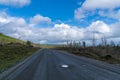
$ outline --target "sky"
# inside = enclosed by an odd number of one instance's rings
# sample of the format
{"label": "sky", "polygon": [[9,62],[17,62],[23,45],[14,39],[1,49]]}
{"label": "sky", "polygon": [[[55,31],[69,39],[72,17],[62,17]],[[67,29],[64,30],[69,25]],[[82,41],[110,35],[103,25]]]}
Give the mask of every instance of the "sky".
{"label": "sky", "polygon": [[116,42],[120,42],[120,33],[119,35],[120,29],[120,0],[0,0],[0,32],[13,37],[18,38],[22,40],[28,40],[32,41],[36,43],[47,44],[60,44],[64,43],[69,40],[77,40],[75,41],[84,40],[91,40],[93,37],[93,32],[96,39],[99,40],[103,37],[107,39],[112,40]]}

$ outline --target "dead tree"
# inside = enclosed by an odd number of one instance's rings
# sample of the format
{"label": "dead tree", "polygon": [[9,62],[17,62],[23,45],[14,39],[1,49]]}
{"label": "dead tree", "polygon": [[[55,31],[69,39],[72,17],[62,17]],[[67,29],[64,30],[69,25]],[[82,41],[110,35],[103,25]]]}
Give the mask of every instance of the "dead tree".
{"label": "dead tree", "polygon": [[102,44],[102,45],[105,49],[106,53],[110,52],[108,51],[107,38],[105,36],[101,38]]}
{"label": "dead tree", "polygon": [[84,40],[83,42],[83,48],[87,47],[86,46],[86,42]]}
{"label": "dead tree", "polygon": [[92,46],[95,47],[96,46],[96,42],[95,33],[93,30],[92,35]]}
{"label": "dead tree", "polygon": [[115,45],[114,41],[111,40],[110,45],[111,47],[115,47]]}
{"label": "dead tree", "polygon": [[106,47],[107,45],[107,40],[105,36],[101,38],[101,42],[103,47]]}

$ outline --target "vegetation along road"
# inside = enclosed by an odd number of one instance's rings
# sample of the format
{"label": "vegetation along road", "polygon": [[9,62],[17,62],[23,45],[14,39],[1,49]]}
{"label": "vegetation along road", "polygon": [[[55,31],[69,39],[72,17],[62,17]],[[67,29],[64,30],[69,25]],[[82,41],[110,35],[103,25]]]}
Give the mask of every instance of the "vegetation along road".
{"label": "vegetation along road", "polygon": [[102,62],[87,58],[83,57],[79,57],[68,53],[54,50],[46,49],[41,49],[36,53],[31,56],[21,63],[18,67],[8,74],[6,76],[2,77],[3,79],[1,80],[120,80],[120,67],[114,66],[113,65]]}

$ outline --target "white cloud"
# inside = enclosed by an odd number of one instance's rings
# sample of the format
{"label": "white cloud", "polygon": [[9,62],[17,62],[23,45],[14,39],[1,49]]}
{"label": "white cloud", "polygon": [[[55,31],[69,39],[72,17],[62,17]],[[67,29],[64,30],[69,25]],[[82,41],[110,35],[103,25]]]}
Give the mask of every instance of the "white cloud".
{"label": "white cloud", "polygon": [[[107,12],[102,10],[101,12],[100,10],[98,14],[101,16],[106,17],[107,17],[115,19],[120,20],[120,9],[116,11],[112,10],[107,11]],[[107,14],[106,15],[106,13],[107,13]]]}
{"label": "white cloud", "polygon": [[9,21],[1,17],[0,18],[0,23],[8,23]]}
{"label": "white cloud", "polygon": [[75,19],[78,19],[85,18],[85,14],[83,13],[85,13],[83,9],[82,11],[82,8],[77,8],[79,9],[75,10],[74,14],[76,15],[74,15]]}
{"label": "white cloud", "polygon": [[[18,34],[20,30],[21,32],[21,29],[25,27],[26,25],[27,27],[27,24],[24,18],[14,17],[9,16],[9,15],[4,12],[1,12],[0,15],[0,32],[10,35],[12,35],[14,33],[17,35],[13,37],[19,37]],[[23,34],[24,34],[24,33],[23,32]]]}
{"label": "white cloud", "polygon": [[120,7],[120,0],[85,0],[85,1],[82,6],[82,8],[89,9],[113,9],[119,7]]}
{"label": "white cloud", "polygon": [[9,6],[22,7],[26,5],[30,4],[31,0],[0,0],[0,4]]}
{"label": "white cloud", "polygon": [[10,22],[10,20],[6,18],[9,16],[5,13],[7,12],[0,12],[0,23],[3,23],[1,24]]}
{"label": "white cloud", "polygon": [[91,23],[88,27],[84,28],[80,28],[76,26],[71,26],[67,24],[64,23],[60,24],[54,24],[54,26],[53,27],[49,27],[43,28],[45,27],[40,28],[36,28],[36,26],[35,25],[31,27],[30,24],[32,23],[27,23],[25,19],[24,18],[9,16],[10,15],[3,13],[6,15],[1,14],[0,17],[1,21],[0,19],[0,32],[1,32],[8,35],[25,40],[30,40],[34,42],[47,43],[63,43],[67,40],[81,40],[86,39],[84,40],[91,39],[93,37],[93,33],[91,32],[95,32],[95,36],[98,40],[99,39],[104,36],[106,36],[108,38],[112,37],[112,38],[114,37],[119,39],[120,37],[120,33],[119,35],[120,29],[119,27],[120,23],[120,22],[119,22],[115,24],[109,25],[102,21],[98,21],[100,20]]}
{"label": "white cloud", "polygon": [[51,19],[49,17],[45,17],[41,15],[38,14],[34,16],[35,17],[30,18],[30,23],[33,24],[48,23],[51,23]]}
{"label": "white cloud", "polygon": [[[99,15],[103,16],[106,15],[110,15],[106,17],[110,17],[114,18],[115,16],[115,18],[119,16],[120,16],[119,12],[117,9],[115,13],[114,10],[114,9],[119,8],[120,8],[120,0],[85,0],[81,7],[77,8],[74,12],[74,15],[75,19],[79,19],[78,20],[82,18],[85,18],[91,15],[93,15],[93,13],[95,14],[99,14]],[[98,10],[99,13],[97,13],[96,9],[97,10]],[[108,11],[108,12],[105,11],[109,10]],[[118,15],[115,14],[116,12],[117,14]],[[111,12],[112,10],[112,14]]]}
{"label": "white cloud", "polygon": [[[94,34],[96,38],[96,39],[100,39],[105,36],[106,37],[111,37],[112,36],[111,31],[112,31],[110,25],[108,25],[102,21],[94,21],[96,22],[92,22],[86,29],[87,33],[88,31],[87,36],[88,38],[92,38],[93,36]],[[88,37],[88,35],[89,35],[89,36]]]}
{"label": "white cloud", "polygon": [[69,29],[71,27],[68,25],[63,23],[61,24],[55,24],[54,28],[55,27],[56,28],[65,29]]}
{"label": "white cloud", "polygon": [[106,33],[110,32],[110,28],[109,25],[106,24],[102,21],[95,21],[97,22],[93,22],[87,29],[90,31],[95,31],[101,33]]}
{"label": "white cloud", "polygon": [[116,37],[120,37],[120,33],[119,35],[120,29],[120,22],[118,22],[116,23],[111,25],[111,31],[112,29],[111,33],[114,35],[111,36]]}

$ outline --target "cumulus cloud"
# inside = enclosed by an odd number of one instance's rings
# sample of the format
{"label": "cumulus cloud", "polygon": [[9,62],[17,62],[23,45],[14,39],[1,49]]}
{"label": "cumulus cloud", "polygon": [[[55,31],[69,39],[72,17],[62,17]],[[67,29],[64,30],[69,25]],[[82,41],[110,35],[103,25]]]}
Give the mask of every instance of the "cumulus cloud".
{"label": "cumulus cloud", "polygon": [[86,29],[86,31],[89,33],[86,35],[90,35],[92,36],[87,36],[88,38],[92,38],[94,34],[96,38],[97,39],[101,39],[103,37],[111,37],[112,36],[111,31],[112,31],[110,25],[108,25],[102,21],[94,21],[96,22],[92,22]]}
{"label": "cumulus cloud", "polygon": [[90,25],[84,28],[80,28],[76,26],[72,26],[64,23],[58,24],[54,24],[53,27],[45,27],[39,28],[34,25],[35,26],[30,26],[31,23],[27,23],[25,19],[20,17],[16,17],[10,16],[4,12],[0,15],[0,32],[11,36],[17,38],[19,38],[23,40],[28,40],[38,43],[62,43],[68,40],[84,40],[91,39],[93,34],[94,31],[94,33],[96,38],[99,39],[104,36],[106,36],[108,38],[112,37],[112,38],[114,37],[119,39],[120,35],[119,33],[120,31],[120,27],[119,29],[120,22],[110,25],[109,25],[102,21],[98,21],[100,20],[91,23]]}
{"label": "cumulus cloud", "polygon": [[109,25],[106,24],[102,21],[95,21],[97,22],[93,22],[87,29],[90,31],[95,31],[101,33],[106,33],[110,32],[110,28]]}
{"label": "cumulus cloud", "polygon": [[120,33],[119,35],[120,29],[120,22],[118,22],[116,23],[111,25],[111,31],[112,29],[111,33],[114,35],[111,36],[116,37],[118,37],[116,38],[120,37]]}
{"label": "cumulus cloud", "polygon": [[[21,29],[25,27],[26,25],[27,27],[27,24],[24,18],[14,17],[9,16],[9,15],[4,12],[1,12],[0,17],[0,32],[10,35],[12,35],[14,33],[17,35],[13,37],[20,37],[16,34],[19,34],[16,32],[21,31]],[[23,32],[23,34],[24,34],[24,33]]]}
{"label": "cumulus cloud", "polygon": [[26,5],[30,4],[31,0],[0,0],[0,4],[2,5],[13,6],[18,7],[22,7]]}
{"label": "cumulus cloud", "polygon": [[82,8],[89,9],[113,9],[119,7],[120,7],[120,0],[85,0],[85,1],[82,6]]}
{"label": "cumulus cloud", "polygon": [[[60,42],[64,42],[68,40],[84,40],[91,39],[93,36],[93,32],[96,32],[94,33],[96,38],[96,39],[100,39],[105,36],[106,38],[110,38],[116,35],[116,34],[118,35],[117,38],[119,38],[120,37],[119,32],[114,31],[117,29],[118,31],[120,30],[118,26],[117,25],[119,24],[108,25],[102,21],[94,21],[96,22],[92,22],[88,27],[84,28],[80,28],[76,26],[71,26],[67,24],[61,23],[63,24],[55,24],[54,27],[50,28],[40,28],[37,30],[32,33],[34,33],[38,34],[40,42],[57,42],[55,43]],[[112,26],[117,26],[115,27]]]}
{"label": "cumulus cloud", "polygon": [[30,18],[30,23],[33,24],[48,23],[51,23],[51,19],[49,17],[45,17],[39,14],[35,15],[34,17]]}
{"label": "cumulus cloud", "polygon": [[76,15],[74,15],[75,19],[80,19],[85,17],[85,14],[83,13],[85,13],[83,9],[81,8],[77,8],[79,9],[75,10],[74,14]]}
{"label": "cumulus cloud", "polygon": [[[99,13],[97,13],[101,16],[107,17],[115,19],[120,20],[120,9],[116,11],[112,10],[104,11],[99,11]],[[106,14],[107,13],[109,14]]]}
{"label": "cumulus cloud", "polygon": [[[79,19],[78,20],[82,18],[85,18],[91,15],[92,15],[94,14],[92,13],[97,14],[101,16],[104,16],[112,18],[118,18],[120,14],[119,15],[119,10],[115,9],[120,7],[120,0],[85,0],[81,7],[78,8],[74,11],[74,15],[75,19]],[[117,12],[117,16],[116,14]],[[110,16],[107,16],[108,15]]]}

